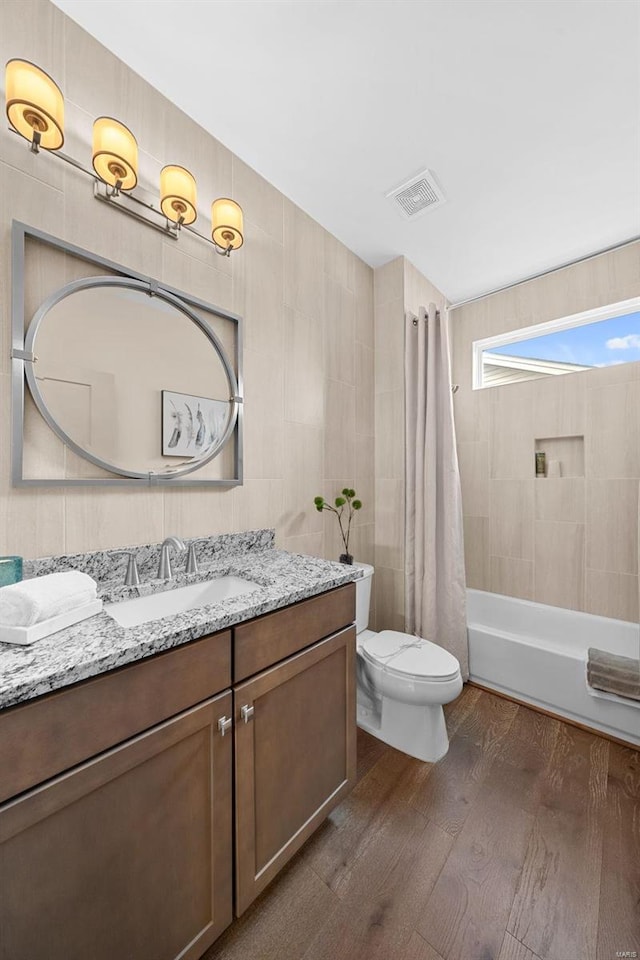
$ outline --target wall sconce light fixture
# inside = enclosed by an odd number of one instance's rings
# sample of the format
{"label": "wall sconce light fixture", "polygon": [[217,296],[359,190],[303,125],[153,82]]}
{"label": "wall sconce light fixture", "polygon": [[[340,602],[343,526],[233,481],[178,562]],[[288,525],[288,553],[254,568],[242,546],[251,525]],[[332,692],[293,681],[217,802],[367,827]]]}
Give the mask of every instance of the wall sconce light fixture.
{"label": "wall sconce light fixture", "polygon": [[160,179],[161,208],[168,220],[186,225],[193,223],[197,219],[196,198],[196,182],[191,173],[183,167],[175,165],[169,165],[162,168]]}
{"label": "wall sconce light fixture", "polygon": [[138,178],[138,148],[136,139],[125,125],[110,117],[99,117],[93,123],[93,149],[92,162],[94,170],[103,182],[117,190],[131,190],[136,187]]}
{"label": "wall sconce light fixture", "polygon": [[92,170],[60,150],[64,143],[64,99],[61,90],[48,74],[29,61],[14,58],[6,63],[6,111],[11,129],[29,141],[32,152],[39,153],[41,149],[53,152],[61,159],[93,178],[95,197],[176,239],[183,228],[213,246],[217,253],[227,257],[243,245],[243,215],[241,207],[231,199],[221,198],[214,201],[211,208],[212,226],[211,240],[191,227],[197,218],[196,180],[189,171],[179,165],[166,165],[160,173],[160,208],[133,193],[138,184],[138,144],[132,132],[118,120],[108,117],[98,117],[93,124]]}

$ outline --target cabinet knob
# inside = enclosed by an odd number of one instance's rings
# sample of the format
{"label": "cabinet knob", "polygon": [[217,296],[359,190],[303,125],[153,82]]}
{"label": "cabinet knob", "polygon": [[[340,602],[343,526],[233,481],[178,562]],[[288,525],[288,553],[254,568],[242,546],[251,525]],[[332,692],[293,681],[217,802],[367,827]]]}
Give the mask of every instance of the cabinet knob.
{"label": "cabinet knob", "polygon": [[232,718],[228,718],[224,716],[218,719],[218,728],[222,736],[226,736],[225,735],[227,731],[231,730],[233,722]]}
{"label": "cabinet knob", "polygon": [[243,705],[240,712],[242,719],[247,724],[254,714],[254,707],[247,705]]}

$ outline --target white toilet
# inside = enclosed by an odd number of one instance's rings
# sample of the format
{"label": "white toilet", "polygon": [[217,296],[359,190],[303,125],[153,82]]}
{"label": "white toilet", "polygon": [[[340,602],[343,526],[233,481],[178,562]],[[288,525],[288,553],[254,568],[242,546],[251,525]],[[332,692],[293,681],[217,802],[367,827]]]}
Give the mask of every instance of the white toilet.
{"label": "white toilet", "polygon": [[374,568],[367,564],[357,564],[364,574],[356,583],[357,674],[358,678],[357,705],[357,723],[365,731],[403,752],[424,761],[435,762],[446,754],[449,744],[442,706],[458,697],[463,687],[459,663],[454,656],[433,642],[395,631],[386,630],[378,633],[368,630],[371,585]]}

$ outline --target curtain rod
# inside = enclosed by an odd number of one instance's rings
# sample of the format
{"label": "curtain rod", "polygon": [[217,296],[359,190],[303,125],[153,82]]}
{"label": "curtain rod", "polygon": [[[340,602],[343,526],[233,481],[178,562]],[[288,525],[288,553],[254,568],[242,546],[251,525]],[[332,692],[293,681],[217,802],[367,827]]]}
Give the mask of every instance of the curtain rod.
{"label": "curtain rod", "polygon": [[637,242],[640,240],[640,234],[628,239],[599,250],[532,275],[523,278],[517,281],[449,305],[448,310],[452,310],[507,290],[558,271],[567,267],[578,264]]}

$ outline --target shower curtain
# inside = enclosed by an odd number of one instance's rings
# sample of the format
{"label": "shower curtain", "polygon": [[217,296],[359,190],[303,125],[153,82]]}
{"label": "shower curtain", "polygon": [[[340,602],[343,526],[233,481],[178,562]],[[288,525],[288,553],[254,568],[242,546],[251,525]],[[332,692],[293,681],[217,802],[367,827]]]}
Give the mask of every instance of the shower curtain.
{"label": "shower curtain", "polygon": [[441,314],[433,303],[427,309],[421,307],[417,318],[409,313],[406,319],[405,354],[406,443],[406,577],[405,615],[407,631],[433,641],[451,652],[459,660],[463,679],[468,679],[468,646],[466,624],[466,600],[461,496],[454,425],[447,312]]}

